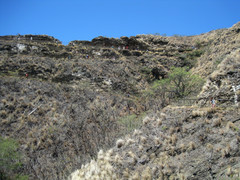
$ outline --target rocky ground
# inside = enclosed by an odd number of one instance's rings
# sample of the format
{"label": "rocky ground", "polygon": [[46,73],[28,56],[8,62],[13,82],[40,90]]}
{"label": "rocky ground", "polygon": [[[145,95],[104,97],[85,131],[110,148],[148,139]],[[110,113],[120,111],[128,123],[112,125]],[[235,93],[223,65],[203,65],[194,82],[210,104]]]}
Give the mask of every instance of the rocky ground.
{"label": "rocky ground", "polygon": [[239,167],[239,148],[240,138],[239,133],[240,111],[234,108],[228,109],[219,108],[211,109],[213,108],[183,107],[168,106],[161,111],[161,113],[148,116],[144,118],[142,127],[131,134],[124,137],[116,141],[116,145],[107,151],[100,151],[96,160],[92,160],[91,162],[72,174],[70,179],[218,179],[230,177],[239,177],[240,168]]}
{"label": "rocky ground", "polygon": [[[82,168],[71,175],[72,179],[100,179],[159,179],[208,179],[224,177],[234,177],[239,174],[239,109],[235,105],[235,96],[231,86],[240,84],[240,60],[239,56],[240,34],[239,22],[231,28],[213,31],[202,35],[186,37],[181,36],[169,37],[150,35],[139,35],[135,37],[122,37],[118,39],[102,37],[95,38],[91,41],[73,41],[64,47],[59,40],[44,35],[6,36],[0,37],[0,132],[1,136],[13,138],[19,142],[19,150],[23,155],[23,167],[18,172],[29,175],[29,179],[66,179],[70,173],[85,164]],[[185,106],[167,105],[171,102],[162,102],[162,97],[158,94],[147,93],[155,80],[166,78],[171,67],[184,67],[189,66],[193,73],[200,75],[207,80],[197,99],[196,104],[192,106]],[[213,109],[209,107],[209,100],[212,96],[217,100],[217,107]]]}
{"label": "rocky ground", "polygon": [[[198,58],[197,63],[192,70],[207,77],[207,80],[201,91],[195,104],[190,106],[178,106],[170,105],[157,112],[150,114],[143,119],[143,123],[141,127],[130,134],[116,141],[116,145],[107,151],[100,151],[97,158],[73,173],[69,178],[72,179],[174,179],[230,179],[239,178],[240,168],[239,159],[240,131],[239,133],[240,113],[239,108],[236,104],[235,100],[239,101],[239,90],[235,94],[232,87],[240,84],[240,72],[239,25],[236,25],[227,30],[215,31],[202,35],[205,41],[209,36],[213,39],[207,43],[210,51]],[[212,108],[209,101],[212,96],[217,100],[217,106]],[[225,34],[229,37],[227,40],[225,36],[217,36],[217,34]],[[224,39],[224,43],[219,43],[219,39]],[[221,53],[215,57],[213,53]],[[212,42],[216,46],[210,46]],[[229,36],[234,34],[237,36]]]}

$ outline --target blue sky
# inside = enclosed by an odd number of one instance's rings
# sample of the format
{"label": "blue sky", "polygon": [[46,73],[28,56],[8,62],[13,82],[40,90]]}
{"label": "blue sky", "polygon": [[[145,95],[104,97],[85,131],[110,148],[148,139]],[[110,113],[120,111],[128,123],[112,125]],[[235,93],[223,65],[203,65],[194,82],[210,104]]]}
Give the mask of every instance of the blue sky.
{"label": "blue sky", "polygon": [[176,34],[183,35],[195,35],[222,28],[229,28],[240,20],[240,0],[83,0],[0,0],[0,35],[33,34],[44,34],[53,36],[66,44],[73,40],[90,40],[98,36],[114,37],[115,38],[123,36],[134,36],[138,34],[165,34],[169,36]]}

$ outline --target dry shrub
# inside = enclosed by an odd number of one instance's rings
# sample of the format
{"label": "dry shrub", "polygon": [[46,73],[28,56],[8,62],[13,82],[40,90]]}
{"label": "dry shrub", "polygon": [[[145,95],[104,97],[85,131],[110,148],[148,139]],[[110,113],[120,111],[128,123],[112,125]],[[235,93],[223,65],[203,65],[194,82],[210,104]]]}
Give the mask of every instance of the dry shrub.
{"label": "dry shrub", "polygon": [[222,149],[221,153],[223,158],[229,156],[231,151],[231,148],[229,144],[228,143],[225,149]]}
{"label": "dry shrub", "polygon": [[183,143],[179,145],[181,146],[179,147],[182,153],[186,151],[186,147]]}
{"label": "dry shrub", "polygon": [[143,171],[142,175],[142,179],[145,180],[151,180],[152,179],[152,175],[150,167],[148,167]]}
{"label": "dry shrub", "polygon": [[139,172],[135,172],[133,176],[132,175],[131,180],[139,180],[140,178]]}
{"label": "dry shrub", "polygon": [[210,124],[212,122],[210,120],[206,118],[205,121],[206,124]]}
{"label": "dry shrub", "polygon": [[137,156],[131,151],[129,151],[128,154],[131,158],[131,162],[134,166],[136,164],[137,160]]}
{"label": "dry shrub", "polygon": [[158,118],[157,121],[157,125],[159,128],[162,124],[162,120]]}
{"label": "dry shrub", "polygon": [[229,121],[226,126],[226,130],[229,131],[231,129],[236,131],[237,129],[238,131],[238,128],[233,122]]}
{"label": "dry shrub", "polygon": [[4,104],[2,105],[6,105],[7,104],[7,100],[6,99],[2,99],[1,102]]}
{"label": "dry shrub", "polygon": [[156,137],[154,139],[154,144],[156,145],[160,145],[161,143],[161,142],[160,138]]}
{"label": "dry shrub", "polygon": [[212,108],[208,107],[210,108],[206,108],[207,113],[209,114],[217,112],[217,108],[215,107],[216,108]]}
{"label": "dry shrub", "polygon": [[129,137],[126,141],[126,146],[130,145],[136,142],[132,139],[130,138]]}
{"label": "dry shrub", "polygon": [[208,142],[207,147],[209,150],[213,150],[213,145],[209,143]]}
{"label": "dry shrub", "polygon": [[135,137],[142,134],[142,132],[140,130],[136,129],[135,129],[133,133],[134,138]]}
{"label": "dry shrub", "polygon": [[160,115],[162,119],[162,120],[166,120],[166,114],[165,113],[161,113]]}
{"label": "dry shrub", "polygon": [[197,110],[193,110],[192,112],[192,116],[195,117],[201,117],[206,115],[207,113],[207,111]]}
{"label": "dry shrub", "polygon": [[117,148],[121,148],[124,144],[126,142],[122,139],[118,139],[116,142],[116,143]]}
{"label": "dry shrub", "polygon": [[176,128],[172,127],[169,129],[169,134],[172,135],[174,133],[175,129]]}
{"label": "dry shrub", "polygon": [[150,122],[151,118],[150,120],[150,117],[146,116],[143,120],[143,124],[146,125]]}
{"label": "dry shrub", "polygon": [[191,141],[188,145],[188,151],[192,151],[192,150],[196,149],[196,147],[195,143]]}
{"label": "dry shrub", "polygon": [[232,176],[234,175],[234,171],[232,169],[230,165],[227,169],[226,175],[229,176],[233,177]]}
{"label": "dry shrub", "polygon": [[5,110],[1,110],[0,112],[0,116],[3,120],[4,119],[7,117],[7,112]]}
{"label": "dry shrub", "polygon": [[147,138],[143,136],[142,137],[141,135],[140,140],[142,144],[146,144],[147,142]]}
{"label": "dry shrub", "polygon": [[214,119],[213,122],[213,127],[217,127],[221,126],[222,121],[221,118],[216,118],[218,119]]}
{"label": "dry shrub", "polygon": [[171,141],[172,145],[176,145],[177,139],[178,139],[176,134],[173,134],[171,137]]}

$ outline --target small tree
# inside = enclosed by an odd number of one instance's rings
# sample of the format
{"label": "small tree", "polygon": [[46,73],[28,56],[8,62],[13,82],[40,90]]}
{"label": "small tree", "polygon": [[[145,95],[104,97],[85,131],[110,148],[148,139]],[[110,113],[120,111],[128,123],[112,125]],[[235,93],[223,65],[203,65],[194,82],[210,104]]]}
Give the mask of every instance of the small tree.
{"label": "small tree", "polygon": [[167,83],[169,83],[169,87],[174,91],[176,96],[180,98],[190,95],[190,94],[198,92],[201,88],[204,82],[204,80],[198,76],[196,75],[194,75],[190,72],[186,70],[188,69],[184,67],[182,68],[178,67],[176,68],[172,68],[170,73],[169,74]]}
{"label": "small tree", "polygon": [[170,91],[174,92],[176,97],[179,98],[181,98],[197,92],[200,90],[203,84],[204,80],[198,76],[196,75],[194,75],[190,72],[186,70],[188,69],[184,67],[182,68],[178,67],[176,68],[172,68],[170,73],[168,74],[168,78],[161,81],[160,81],[159,85],[166,87],[167,90]]}

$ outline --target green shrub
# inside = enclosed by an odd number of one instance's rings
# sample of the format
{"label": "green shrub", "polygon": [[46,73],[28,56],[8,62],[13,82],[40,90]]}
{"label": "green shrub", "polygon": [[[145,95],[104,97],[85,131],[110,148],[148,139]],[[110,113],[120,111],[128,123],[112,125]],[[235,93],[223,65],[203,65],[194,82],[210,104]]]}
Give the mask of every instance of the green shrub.
{"label": "green shrub", "polygon": [[141,68],[140,71],[145,74],[151,74],[152,69],[149,68],[144,66],[144,67]]}
{"label": "green shrub", "polygon": [[196,50],[195,50],[188,54],[189,57],[192,58],[200,57],[204,52],[204,50],[202,49],[198,49]]}
{"label": "green shrub", "polygon": [[201,48],[202,46],[202,42],[198,40],[195,42],[195,47],[197,48]]}
{"label": "green shrub", "polygon": [[187,71],[187,68],[183,67],[185,68],[176,67],[178,68],[172,68],[170,73],[168,74],[168,78],[158,81],[155,82],[153,86],[153,89],[157,89],[163,91],[173,92],[176,97],[178,98],[182,98],[191,94],[196,93],[200,90],[204,82],[204,80],[198,76],[197,75],[193,75],[191,72]]}
{"label": "green shrub", "polygon": [[19,179],[23,180],[24,179],[28,179],[27,176],[22,176],[16,173],[16,172],[21,166],[22,165],[20,161],[21,157],[19,152],[17,151],[18,147],[18,143],[14,140],[12,139],[8,139],[0,137],[0,179]]}
{"label": "green shrub", "polygon": [[183,66],[186,66],[191,68],[195,66],[195,64],[197,61],[196,59],[202,55],[205,51],[202,49],[196,49],[198,50],[194,50],[184,54],[180,54],[178,55],[183,61]]}
{"label": "green shrub", "polygon": [[136,114],[131,114],[120,118],[118,121],[122,126],[123,124],[124,129],[126,132],[130,132],[134,130],[135,129],[139,128],[141,126],[143,117],[147,115],[146,114],[145,112],[137,116]]}

